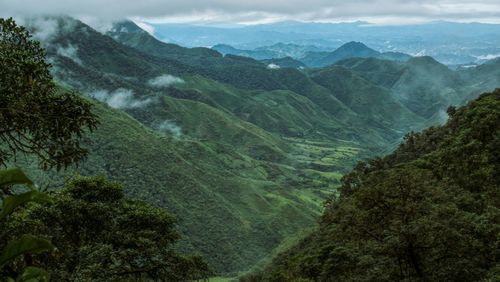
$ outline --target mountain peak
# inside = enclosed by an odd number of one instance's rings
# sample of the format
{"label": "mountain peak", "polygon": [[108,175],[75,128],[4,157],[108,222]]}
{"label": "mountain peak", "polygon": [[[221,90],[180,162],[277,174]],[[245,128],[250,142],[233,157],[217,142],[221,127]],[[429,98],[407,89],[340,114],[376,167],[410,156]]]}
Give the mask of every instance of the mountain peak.
{"label": "mountain peak", "polygon": [[352,41],[348,42],[342,45],[341,47],[359,47],[370,48],[368,47],[363,43],[358,41],[357,41]]}
{"label": "mountain peak", "polygon": [[349,54],[353,57],[366,57],[375,56],[380,54],[379,52],[366,46],[364,43],[360,42],[351,41],[351,42],[346,43],[341,46],[332,53],[343,54]]}
{"label": "mountain peak", "polygon": [[124,21],[118,22],[114,24],[113,25],[112,32],[132,33],[139,32],[146,32],[138,26],[138,25],[131,21],[127,20]]}

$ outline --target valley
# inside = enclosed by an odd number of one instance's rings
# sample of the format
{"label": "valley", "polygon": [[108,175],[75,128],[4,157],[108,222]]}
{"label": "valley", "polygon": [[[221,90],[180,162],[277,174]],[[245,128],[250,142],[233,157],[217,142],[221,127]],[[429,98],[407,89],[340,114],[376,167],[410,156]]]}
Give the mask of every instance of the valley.
{"label": "valley", "polygon": [[[174,216],[181,239],[175,247],[180,253],[199,253],[217,277],[235,277],[253,271],[264,271],[259,275],[285,275],[287,264],[279,254],[300,242],[317,248],[315,238],[329,235],[328,225],[317,230],[317,223],[329,210],[328,201],[340,195],[342,180],[361,161],[383,156],[394,151],[409,133],[445,124],[449,119],[449,106],[461,106],[500,86],[500,59],[492,60],[474,67],[453,69],[428,56],[414,56],[381,48],[377,51],[360,42],[348,42],[333,49],[297,45],[286,52],[273,50],[241,49],[226,45],[189,48],[161,41],[131,21],[119,22],[103,33],[75,18],[62,16],[31,19],[26,25],[46,50],[58,92],[73,92],[90,103],[100,122],[96,130],[84,136],[82,142],[89,151],[88,158],[78,166],[61,171],[42,171],[30,155],[11,164],[24,168],[38,185],[49,191],[58,191],[65,181],[77,174],[85,176],[102,175],[123,184],[125,195],[163,209]],[[297,262],[304,258],[302,247],[294,247],[288,251]],[[40,26],[51,26],[50,33],[41,30]],[[302,270],[293,268],[297,275],[306,277]],[[268,265],[276,255],[279,263]],[[161,28],[157,34],[168,36]]]}

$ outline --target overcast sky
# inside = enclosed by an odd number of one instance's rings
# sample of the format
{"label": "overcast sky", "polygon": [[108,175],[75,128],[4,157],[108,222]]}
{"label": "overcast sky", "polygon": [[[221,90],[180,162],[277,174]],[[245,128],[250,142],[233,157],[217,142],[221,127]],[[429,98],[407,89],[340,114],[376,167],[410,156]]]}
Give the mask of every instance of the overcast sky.
{"label": "overcast sky", "polygon": [[131,18],[157,22],[233,23],[251,24],[291,20],[332,22],[362,20],[383,24],[399,24],[443,20],[467,22],[475,21],[500,23],[500,0],[132,0],[0,0],[0,16],[28,16],[44,14],[66,14],[78,17],[92,17],[104,20]]}

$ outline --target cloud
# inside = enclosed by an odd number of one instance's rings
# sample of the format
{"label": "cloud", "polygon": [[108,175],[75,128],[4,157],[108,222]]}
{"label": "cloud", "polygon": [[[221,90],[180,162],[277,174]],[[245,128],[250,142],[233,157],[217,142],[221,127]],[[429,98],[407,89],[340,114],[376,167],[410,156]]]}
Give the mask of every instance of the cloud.
{"label": "cloud", "polygon": [[141,21],[135,20],[137,21],[134,21],[137,26],[138,26],[145,31],[152,35],[154,35],[155,31],[155,28],[153,26]]}
{"label": "cloud", "polygon": [[445,124],[448,121],[449,117],[449,116],[445,110],[440,110],[437,114],[437,118],[439,123],[441,124]]}
{"label": "cloud", "polygon": [[76,26],[74,21],[69,21],[64,18],[42,17],[28,17],[17,16],[15,19],[17,23],[26,27],[29,29],[34,39],[40,41],[45,48],[59,35],[73,32]]}
{"label": "cloud", "polygon": [[500,57],[500,54],[488,54],[486,55],[477,56],[475,57],[479,60],[492,60]]}
{"label": "cloud", "polygon": [[147,83],[150,86],[156,88],[166,88],[174,84],[184,83],[184,80],[178,77],[167,74],[164,74],[149,80]]}
{"label": "cloud", "polygon": [[56,53],[61,56],[63,56],[69,58],[78,64],[81,65],[83,64],[79,57],[78,56],[78,47],[76,47],[71,44],[69,44],[69,45],[65,47],[59,46],[57,48]]}
{"label": "cloud", "polygon": [[183,134],[182,132],[182,128],[179,126],[173,121],[169,120],[165,120],[164,122],[159,125],[158,129],[160,133],[165,134],[171,135],[175,138],[177,139],[181,138]]}
{"label": "cloud", "polygon": [[269,69],[280,69],[280,66],[276,64],[272,63],[270,64],[268,64],[267,67]]}
{"label": "cloud", "polygon": [[92,16],[102,19],[121,19],[127,17],[132,17],[165,20],[170,18],[183,19],[191,21],[218,21],[251,23],[292,19],[310,21],[336,21],[349,19],[398,20],[434,20],[438,19],[459,20],[500,21],[500,1],[496,0],[354,0],[350,1],[340,0],[311,0],[307,1],[299,0],[242,0],[238,1],[220,0],[171,0],[167,1],[159,0],[134,1],[130,0],[109,0],[104,3],[99,0],[78,1],[74,0],[49,0],[45,1],[33,0],[2,0],[2,8],[0,14],[4,16],[15,15],[66,14],[73,16]]}
{"label": "cloud", "polygon": [[105,90],[98,90],[91,93],[88,95],[102,102],[107,103],[111,107],[117,109],[124,109],[141,108],[153,102],[153,98],[139,99],[135,98],[132,90],[120,88],[120,89],[115,90],[111,93]]}

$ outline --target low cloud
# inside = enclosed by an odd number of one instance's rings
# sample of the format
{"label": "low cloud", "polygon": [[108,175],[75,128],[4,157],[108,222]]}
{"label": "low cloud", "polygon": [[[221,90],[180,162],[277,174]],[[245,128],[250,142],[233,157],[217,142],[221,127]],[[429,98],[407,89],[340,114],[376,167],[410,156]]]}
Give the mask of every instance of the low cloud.
{"label": "low cloud", "polygon": [[271,69],[280,69],[280,66],[276,64],[272,63],[266,66],[268,67],[266,68]]}
{"label": "low cloud", "polygon": [[78,56],[78,47],[74,46],[71,44],[69,44],[69,45],[65,47],[59,46],[57,48],[56,53],[61,56],[66,57],[72,60],[78,64],[81,65],[83,64],[81,60]]}
{"label": "low cloud", "polygon": [[167,74],[166,74],[159,76],[152,79],[147,82],[148,85],[154,88],[166,88],[172,85],[177,84],[184,83],[184,80],[178,77]]}
{"label": "low cloud", "polygon": [[74,31],[76,27],[74,21],[68,20],[64,18],[42,17],[38,16],[28,17],[24,17],[15,17],[16,22],[20,25],[24,26],[31,32],[34,39],[40,41],[43,47],[47,47],[57,37],[64,34],[70,33]]}
{"label": "low cloud", "polygon": [[170,135],[177,139],[181,138],[183,134],[182,132],[182,128],[179,126],[173,121],[169,120],[165,120],[164,122],[159,125],[158,129],[160,133]]}
{"label": "low cloud", "polygon": [[154,35],[155,31],[155,28],[151,25],[141,21],[134,21],[137,26],[138,26],[145,31],[152,35]]}
{"label": "low cloud", "polygon": [[449,117],[448,113],[444,110],[440,110],[437,114],[438,121],[440,124],[444,124],[448,121]]}
{"label": "low cloud", "polygon": [[475,57],[479,60],[492,60],[500,57],[500,54],[486,54],[488,55],[483,55]]}
{"label": "low cloud", "polygon": [[95,91],[88,95],[102,102],[106,103],[111,107],[117,109],[124,109],[141,108],[150,104],[154,101],[153,98],[139,99],[134,97],[134,93],[132,90],[120,88],[111,92],[105,90],[101,90]]}

